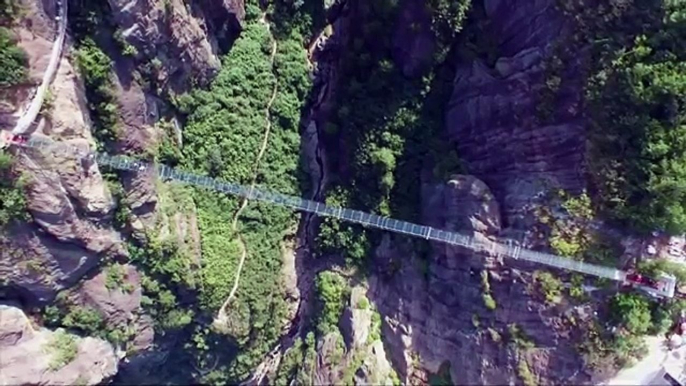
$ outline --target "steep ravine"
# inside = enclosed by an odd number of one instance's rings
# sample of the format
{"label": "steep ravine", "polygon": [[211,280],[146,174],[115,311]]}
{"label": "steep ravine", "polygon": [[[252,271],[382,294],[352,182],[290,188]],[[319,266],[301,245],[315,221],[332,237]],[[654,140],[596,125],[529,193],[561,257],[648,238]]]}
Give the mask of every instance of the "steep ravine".
{"label": "steep ravine", "polygon": [[[278,345],[272,349],[263,362],[258,365],[250,377],[243,384],[249,385],[264,384],[273,378],[281,363],[283,357],[293,346],[296,339],[304,337],[305,327],[312,327],[307,320],[311,317],[314,291],[313,289],[314,279],[318,273],[328,268],[333,262],[329,260],[315,258],[313,244],[315,240],[317,229],[317,217],[310,213],[304,213],[297,235],[293,253],[294,257],[294,280],[297,284],[297,310],[290,322],[290,327],[282,337]],[[320,113],[321,105],[331,96],[328,92],[333,74],[329,71],[324,72],[320,71],[315,77],[315,86],[310,94],[316,96],[308,110],[308,115],[303,117],[302,144],[302,151],[310,180],[311,192],[309,199],[319,201],[323,199],[323,193],[326,188],[327,177],[325,149],[319,139],[321,135],[321,125],[317,125],[317,117]],[[311,67],[321,66],[323,62],[313,62],[313,54],[327,48],[324,44],[315,45],[315,49],[310,50],[308,57]],[[320,41],[323,35],[322,31],[316,41]]]}
{"label": "steep ravine", "polygon": [[[268,146],[271,128],[271,109],[278,91],[278,83],[275,82],[273,89],[265,110],[265,126],[263,139],[259,150],[255,160],[255,171],[250,186],[251,193],[255,186],[261,161]],[[231,290],[227,298],[219,310],[217,318],[220,324],[226,324],[226,309],[235,295],[238,288],[241,273],[247,254],[247,250],[244,239],[238,234],[238,241],[241,250],[241,254],[236,273],[236,277]],[[231,225],[234,232],[237,232],[238,220],[241,214],[248,205],[248,198],[244,197],[241,201],[240,205],[233,218]],[[271,65],[273,68],[275,56],[278,48],[278,44],[272,35],[271,40],[271,51],[269,59]],[[266,14],[263,14],[259,22],[264,23],[269,29],[269,23],[266,19]]]}

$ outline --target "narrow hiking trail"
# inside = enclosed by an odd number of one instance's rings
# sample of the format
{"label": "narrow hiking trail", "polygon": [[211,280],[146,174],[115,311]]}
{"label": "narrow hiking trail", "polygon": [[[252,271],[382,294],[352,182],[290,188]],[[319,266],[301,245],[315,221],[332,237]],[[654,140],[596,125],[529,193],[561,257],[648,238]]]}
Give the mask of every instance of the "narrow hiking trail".
{"label": "narrow hiking trail", "polygon": [[[237,235],[238,243],[241,251],[241,255],[233,286],[227,298],[221,307],[218,313],[218,320],[222,321],[226,321],[226,309],[238,290],[239,282],[242,270],[247,254],[247,248],[244,240],[241,234],[237,232],[238,224],[238,220],[241,214],[246,207],[252,194],[258,177],[260,164],[269,143],[269,139],[271,131],[271,108],[278,91],[278,81],[275,76],[275,83],[269,100],[265,109],[265,129],[260,149],[257,155],[252,179],[250,185],[250,194],[242,199],[239,208],[235,214],[231,225],[232,229]],[[276,39],[270,33],[272,45],[270,57],[270,64],[273,70],[275,58],[278,46]],[[259,21],[266,24],[268,30],[271,29],[266,18],[266,13],[264,13]]]}

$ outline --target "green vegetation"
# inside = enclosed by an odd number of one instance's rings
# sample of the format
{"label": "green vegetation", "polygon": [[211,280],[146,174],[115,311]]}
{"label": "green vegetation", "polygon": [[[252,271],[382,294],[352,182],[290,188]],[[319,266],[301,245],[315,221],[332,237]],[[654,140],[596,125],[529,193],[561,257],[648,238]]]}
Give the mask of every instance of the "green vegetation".
{"label": "green vegetation", "polygon": [[[365,27],[349,30],[350,47],[346,47],[338,73],[339,78],[334,114],[325,125],[323,139],[331,165],[333,181],[327,195],[327,203],[366,210],[409,220],[419,220],[420,169],[432,164],[438,180],[443,180],[451,173],[460,172],[453,144],[439,136],[444,124],[445,106],[451,91],[452,69],[445,59],[456,34],[461,27],[469,1],[429,1],[427,6],[437,44],[434,56],[417,77],[405,77],[402,68],[395,63],[392,54],[392,32],[396,25],[398,2],[394,0],[366,2],[358,8],[358,24]],[[344,255],[352,264],[363,265],[369,250],[377,241],[378,233],[353,225],[325,219],[321,227],[318,245],[322,253]]]}
{"label": "green vegetation", "polygon": [[560,302],[562,293],[563,286],[559,279],[558,279],[549,272],[545,271],[535,271],[533,275],[534,280],[538,285],[545,298],[546,302],[552,304],[556,304]]}
{"label": "green vegetation", "polygon": [[15,220],[24,220],[28,219],[28,214],[26,210],[26,202],[22,190],[23,182],[13,167],[13,160],[10,154],[0,150],[0,230]]}
{"label": "green vegetation", "polygon": [[607,317],[612,324],[618,327],[613,333],[602,328],[602,321],[592,320],[584,328],[583,339],[579,347],[580,351],[585,354],[585,359],[588,366],[594,368],[609,365],[623,367],[644,356],[647,351],[643,337],[645,333],[658,334],[666,332],[673,322],[673,318],[682,309],[686,309],[686,304],[682,301],[670,301],[665,304],[654,303],[639,293],[620,293],[610,299]]}
{"label": "green vegetation", "polygon": [[657,279],[661,273],[671,274],[674,275],[679,283],[686,283],[686,267],[682,264],[665,259],[659,258],[657,259],[653,259],[640,262],[638,266],[638,271],[650,277]]}
{"label": "green vegetation", "polygon": [[538,385],[536,378],[532,373],[526,361],[521,357],[518,362],[517,369],[517,374],[522,381],[525,386],[534,386]]}
{"label": "green vegetation", "polygon": [[13,23],[17,17],[21,14],[23,10],[20,2],[16,0],[0,0],[0,25],[7,25]]}
{"label": "green vegetation", "polygon": [[115,264],[105,268],[106,278],[105,286],[109,290],[113,290],[121,288],[124,284],[126,277],[125,271],[121,265]]}
{"label": "green vegetation", "polygon": [[316,286],[321,309],[317,326],[317,330],[319,334],[324,335],[330,332],[339,330],[337,325],[345,305],[345,301],[348,295],[348,288],[345,279],[336,273],[325,271],[317,275]]}
{"label": "green vegetation", "polygon": [[[175,106],[186,115],[183,136],[184,150],[179,151],[170,126],[165,128],[165,138],[157,152],[158,157],[171,161],[183,169],[192,170],[233,182],[248,185],[256,174],[257,185],[288,194],[299,195],[299,131],[300,111],[310,87],[299,19],[291,19],[292,26],[278,26],[276,51],[272,61],[273,41],[267,26],[260,21],[260,12],[255,2],[248,2],[245,27],[227,56],[222,59],[222,68],[207,90],[197,90],[174,97]],[[212,372],[215,381],[237,381],[243,379],[273,346],[280,334],[286,310],[282,287],[280,281],[283,237],[294,229],[295,215],[287,209],[252,201],[240,215],[236,232],[230,227],[240,200],[200,190],[192,190],[190,195],[196,208],[201,235],[202,261],[195,288],[199,305],[197,317],[192,323],[201,323],[200,315],[214,314],[226,299],[233,284],[242,251],[237,238],[242,238],[247,250],[236,296],[228,308],[228,323],[221,327],[230,337],[233,354]],[[258,166],[256,161],[267,127],[265,116],[275,87],[277,92],[269,110],[271,128],[265,153]],[[169,290],[188,285],[186,279],[176,284],[168,283],[164,286]],[[171,274],[162,272],[155,277],[159,283]],[[278,1],[272,12],[283,12]],[[181,267],[171,270],[177,272]]]}
{"label": "green vegetation", "polygon": [[99,150],[110,149],[118,139],[118,123],[116,97],[113,92],[112,73],[112,61],[95,43],[91,38],[85,38],[78,46],[76,53],[76,63],[84,78],[90,114],[93,121],[94,129],[93,134],[98,142]]}
{"label": "green vegetation", "polygon": [[27,80],[28,72],[28,61],[25,53],[22,49],[18,47],[10,31],[4,27],[0,27],[0,88],[4,88],[19,84]]}
{"label": "green vegetation", "polygon": [[643,337],[632,334],[625,329],[621,329],[615,334],[611,334],[606,331],[603,331],[603,327],[596,321],[592,321],[590,325],[586,326],[584,337],[579,346],[580,352],[584,354],[586,366],[590,368],[598,368],[610,365],[610,366],[623,367],[637,359],[642,357],[647,351]]}
{"label": "green vegetation", "polygon": [[66,315],[62,320],[62,324],[67,327],[78,329],[89,335],[99,335],[105,328],[103,319],[99,312],[92,308],[85,306],[72,306]]}
{"label": "green vegetation", "polygon": [[357,303],[356,306],[356,308],[363,310],[364,310],[368,309],[370,305],[369,300],[365,297],[361,297]]}
{"label": "green vegetation", "polygon": [[482,271],[481,273],[482,295],[482,299],[486,308],[492,311],[496,309],[497,305],[495,300],[492,295],[487,271]]}
{"label": "green vegetation", "polygon": [[381,331],[382,323],[382,319],[381,315],[377,310],[373,310],[371,321],[370,330],[367,341],[367,344],[371,344],[376,341],[381,340],[382,334],[382,329]]}
{"label": "green vegetation", "polygon": [[292,347],[285,354],[279,366],[274,383],[279,386],[285,386],[289,384],[289,380],[293,379],[297,375],[298,367],[303,363],[304,357],[304,349],[302,340],[299,338],[294,342]]}
{"label": "green vegetation", "polygon": [[583,281],[584,279],[582,275],[578,274],[573,274],[570,280],[569,295],[573,298],[577,300],[583,300],[586,296],[583,287]]}
{"label": "green vegetation", "polygon": [[75,336],[67,333],[62,329],[58,329],[52,337],[46,348],[51,355],[51,359],[49,365],[49,369],[52,371],[57,371],[75,359],[78,353],[78,347]]}
{"label": "green vegetation", "polygon": [[517,324],[512,323],[507,326],[509,342],[513,344],[523,350],[533,348],[536,346],[527,335],[520,328]]}
{"label": "green vegetation", "polygon": [[567,46],[570,57],[581,46],[590,46],[593,50],[591,74],[587,84],[587,101],[590,108],[590,165],[599,189],[598,200],[603,210],[613,218],[639,230],[650,231],[657,228],[674,233],[683,233],[686,229],[686,190],[683,185],[686,175],[686,143],[682,139],[685,135],[683,100],[686,84],[686,64],[682,42],[686,36],[684,21],[685,3],[676,1],[622,2],[603,1],[600,5],[586,1],[568,2],[560,1],[559,6],[576,20],[578,35],[575,39],[578,43]]}
{"label": "green vegetation", "polygon": [[619,323],[631,333],[638,335],[644,334],[649,330],[651,323],[650,305],[647,299],[642,295],[631,293],[622,293],[614,296],[610,304],[611,309],[614,320]]}
{"label": "green vegetation", "polygon": [[364,363],[365,358],[367,354],[365,351],[360,350],[355,353],[351,361],[345,369],[343,373],[342,380],[342,384],[347,385],[354,385],[355,383],[354,377],[356,372],[361,368]]}
{"label": "green vegetation", "polygon": [[558,203],[564,215],[560,218],[548,207],[539,207],[536,214],[539,222],[550,228],[549,242],[554,253],[580,260],[606,265],[613,265],[617,263],[617,257],[621,255],[621,246],[616,237],[602,233],[592,226],[591,220],[596,218],[596,212],[592,204],[591,198],[584,192],[576,197],[563,191],[559,191],[554,194],[553,200]]}
{"label": "green vegetation", "polygon": [[285,355],[280,365],[275,378],[274,384],[281,386],[290,385],[292,381],[300,385],[306,385],[315,383],[312,377],[317,358],[315,335],[312,331],[307,334],[304,344],[300,339],[296,339],[292,347]]}

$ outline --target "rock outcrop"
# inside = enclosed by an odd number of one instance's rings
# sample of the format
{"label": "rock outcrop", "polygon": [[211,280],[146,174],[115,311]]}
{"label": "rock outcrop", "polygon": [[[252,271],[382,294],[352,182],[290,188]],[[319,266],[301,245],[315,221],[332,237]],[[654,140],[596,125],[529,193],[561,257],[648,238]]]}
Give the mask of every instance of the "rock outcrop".
{"label": "rock outcrop", "polygon": [[97,311],[102,317],[109,329],[117,329],[125,332],[130,343],[127,347],[127,354],[149,349],[153,343],[154,337],[153,320],[147,315],[143,314],[141,306],[142,291],[141,284],[141,275],[134,266],[126,264],[111,264],[96,275],[82,282],[75,292],[78,304]]}
{"label": "rock outcrop", "polygon": [[340,330],[329,333],[319,339],[317,343],[317,358],[312,368],[314,384],[383,384],[392,384],[392,375],[394,371],[387,357],[381,337],[379,319],[375,321],[373,316],[376,312],[366,297],[367,288],[359,285],[352,288],[350,297],[339,321]]}
{"label": "rock outcrop", "polygon": [[[567,23],[557,11],[554,0],[485,0],[484,5],[487,17],[487,29],[481,33],[489,35],[494,42],[494,49],[499,58],[492,69],[484,60],[478,59],[458,66],[447,114],[447,133],[456,145],[469,173],[480,178],[491,188],[501,204],[506,223],[513,223],[512,216],[532,197],[546,185],[577,192],[583,188],[583,174],[584,134],[580,112],[582,78],[579,67],[584,54],[580,52],[576,57],[577,62],[566,63],[566,71],[558,75],[562,80],[555,100],[547,107],[539,96],[545,85],[545,65],[551,55],[553,43],[563,41],[568,35]],[[549,109],[552,119],[544,120],[537,118],[544,109]]]}
{"label": "rock outcrop", "polygon": [[[27,205],[34,222],[17,225],[5,240],[0,240],[0,275],[10,287],[18,289],[29,302],[45,302],[50,300],[58,290],[75,284],[84,274],[97,265],[102,257],[109,255],[114,257],[126,255],[118,233],[104,224],[112,215],[113,200],[96,164],[79,161],[74,154],[51,151],[20,150],[16,157],[18,172],[24,174]],[[51,88],[51,97],[44,107],[42,117],[36,127],[35,133],[82,148],[93,147],[93,143],[82,81],[65,55],[61,61]],[[27,3],[26,26],[31,26],[31,30],[21,27],[19,44],[26,52],[29,60],[32,83],[38,83],[47,64],[53,36],[44,36],[40,29],[34,35],[33,28],[48,25],[49,16],[34,3]]]}
{"label": "rock outcrop", "polygon": [[109,379],[116,373],[118,361],[110,344],[102,340],[88,337],[82,338],[60,331],[52,331],[42,328],[36,330],[21,309],[6,305],[0,305],[0,376],[0,382],[4,384],[17,385],[21,384],[44,385],[98,384]]}
{"label": "rock outcrop", "polygon": [[192,83],[205,84],[214,77],[220,67],[219,52],[215,38],[209,32],[215,32],[219,37],[228,36],[234,37],[240,30],[240,21],[244,15],[243,4],[241,0],[209,1],[201,2],[206,6],[198,9],[204,11],[196,15],[193,9],[181,0],[145,0],[141,1],[119,0],[109,0],[113,17],[121,32],[123,39],[137,49],[142,58],[153,61],[158,78],[174,92],[186,90]]}
{"label": "rock outcrop", "polygon": [[417,76],[426,66],[430,64],[435,48],[435,40],[431,25],[432,21],[431,16],[427,10],[425,1],[419,0],[405,0],[400,3],[400,9],[393,37],[393,59],[402,69],[404,76]]}
{"label": "rock outcrop", "polygon": [[[400,266],[393,276],[375,274],[370,283],[370,296],[385,319],[383,336],[397,370],[411,382],[424,382],[428,373],[438,373],[443,364],[450,363],[453,380],[469,384],[506,384],[516,381],[519,367],[526,365],[540,383],[581,383],[591,378],[583,372],[583,363],[560,320],[560,311],[546,305],[530,289],[530,275],[519,271],[530,271],[533,267],[508,260],[507,267],[501,266],[498,255],[478,254],[463,248],[434,243],[427,263],[422,263],[416,258],[409,258],[403,246],[386,239],[377,251],[379,263]],[[439,228],[470,233],[477,237],[495,236],[500,230],[500,213],[497,204],[484,183],[470,176],[457,176],[445,186],[437,186],[426,200],[426,223]],[[525,350],[507,341],[510,325],[516,325],[536,346]],[[491,294],[497,305],[494,310],[487,309],[484,294]],[[549,358],[544,362],[536,361],[541,357]]]}

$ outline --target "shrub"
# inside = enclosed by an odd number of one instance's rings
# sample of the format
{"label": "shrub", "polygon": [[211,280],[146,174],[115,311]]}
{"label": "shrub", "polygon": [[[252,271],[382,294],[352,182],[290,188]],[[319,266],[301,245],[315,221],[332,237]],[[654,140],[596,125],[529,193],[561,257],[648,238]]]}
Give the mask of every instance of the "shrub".
{"label": "shrub", "polygon": [[94,135],[101,150],[111,146],[118,140],[118,130],[117,103],[113,91],[113,86],[111,78],[112,61],[95,43],[91,38],[86,38],[80,43],[76,52],[76,63],[84,77],[89,107],[94,124]]}
{"label": "shrub", "polygon": [[482,294],[482,298],[485,306],[490,310],[494,310],[498,307],[494,299],[490,293],[486,294]]}
{"label": "shrub", "polygon": [[365,297],[361,297],[358,301],[357,305],[355,306],[359,309],[364,310],[368,309],[370,305],[369,300]]}
{"label": "shrub", "polygon": [[651,326],[651,319],[650,306],[646,298],[642,295],[635,293],[622,293],[614,296],[610,303],[610,309],[612,313],[612,318],[616,321],[620,323],[630,332],[638,335],[646,333]]}
{"label": "shrub", "polygon": [[0,150],[0,229],[4,227],[14,220],[24,220],[28,219],[28,214],[26,210],[26,202],[22,191],[23,183],[16,173],[13,168],[13,160],[10,154]]}
{"label": "shrub", "polygon": [[19,84],[27,80],[28,73],[27,69],[28,65],[28,61],[25,52],[16,45],[16,41],[12,37],[10,31],[0,26],[0,87],[4,88]]}
{"label": "shrub", "polygon": [[536,271],[534,274],[534,279],[539,285],[542,291],[547,302],[553,304],[559,303],[561,299],[562,290],[563,286],[559,279],[558,279],[548,272],[542,271]]}
{"label": "shrub", "polygon": [[535,345],[530,339],[516,324],[513,323],[508,325],[508,333],[510,342],[515,344],[518,347],[522,349],[529,349],[535,347]]}
{"label": "shrub", "polygon": [[85,306],[74,306],[69,309],[69,311],[62,321],[63,325],[67,327],[79,329],[90,335],[95,335],[104,330],[104,321],[99,312],[92,308]]}
{"label": "shrub", "polygon": [[121,265],[115,264],[105,268],[106,276],[106,280],[105,285],[108,290],[112,290],[117,289],[123,286],[125,279],[125,274],[124,269]]}
{"label": "shrub", "polygon": [[520,378],[525,386],[535,386],[538,384],[535,377],[531,372],[528,365],[525,360],[520,358],[518,362],[517,373]]}
{"label": "shrub", "polygon": [[317,276],[316,285],[321,311],[317,327],[318,332],[323,335],[330,332],[337,330],[337,325],[345,304],[344,301],[348,291],[346,282],[340,275],[328,271],[324,271]]}
{"label": "shrub", "polygon": [[57,371],[75,359],[78,352],[78,348],[75,336],[67,333],[62,329],[57,329],[46,347],[51,355],[51,359],[49,365],[49,369],[52,371]]}

